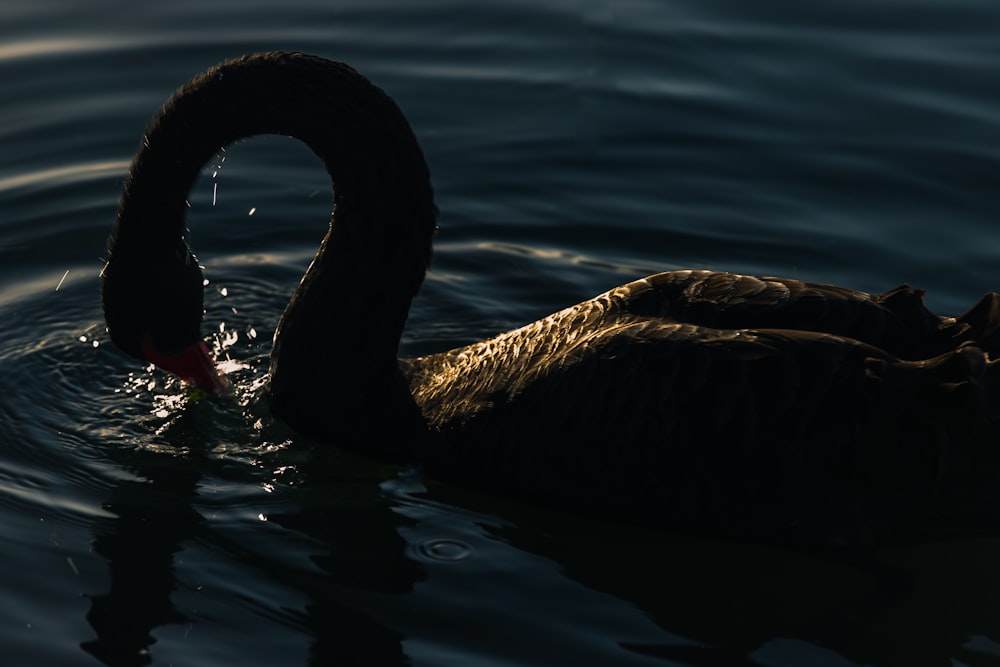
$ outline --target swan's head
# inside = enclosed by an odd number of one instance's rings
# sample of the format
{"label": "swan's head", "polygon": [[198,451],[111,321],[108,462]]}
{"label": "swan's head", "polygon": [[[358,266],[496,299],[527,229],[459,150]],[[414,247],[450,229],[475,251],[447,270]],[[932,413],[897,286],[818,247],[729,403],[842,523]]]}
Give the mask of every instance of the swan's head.
{"label": "swan's head", "polygon": [[107,330],[112,341],[126,353],[154,364],[177,375],[183,380],[215,395],[226,393],[229,385],[219,374],[208,350],[201,337],[201,324],[203,316],[203,275],[196,259],[182,240],[172,248],[149,253],[122,251],[121,244],[115,244],[101,274],[102,296]]}

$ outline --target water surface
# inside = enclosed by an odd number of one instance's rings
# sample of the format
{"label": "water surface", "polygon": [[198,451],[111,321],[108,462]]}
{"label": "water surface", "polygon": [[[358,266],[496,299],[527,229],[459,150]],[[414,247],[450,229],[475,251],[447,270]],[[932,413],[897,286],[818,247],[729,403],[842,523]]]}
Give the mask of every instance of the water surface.
{"label": "water surface", "polygon": [[324,171],[307,150],[287,138],[257,138],[229,148],[208,166],[191,197],[192,244],[208,269],[206,334],[238,380],[235,406],[191,400],[172,379],[121,356],[105,336],[96,281],[125,170],[149,117],[179,84],[217,61],[253,50],[296,49],[350,62],[395,97],[411,121],[432,168],[441,217],[432,272],[414,307],[401,352],[414,355],[479,340],[652,271],[683,267],[793,276],[878,292],[906,282],[926,289],[933,310],[957,314],[1000,283],[995,267],[1000,98],[1000,6],[983,0],[790,3],[693,2],[351,2],[129,3],[9,2],[0,11],[0,493],[3,577],[0,638],[4,664],[90,665],[707,665],[979,665],[1000,663],[999,541],[987,538],[890,547],[850,564],[758,545],[733,544],[592,522],[443,486],[416,473],[305,439],[271,419],[260,396],[272,328],[324,231],[332,198]]}

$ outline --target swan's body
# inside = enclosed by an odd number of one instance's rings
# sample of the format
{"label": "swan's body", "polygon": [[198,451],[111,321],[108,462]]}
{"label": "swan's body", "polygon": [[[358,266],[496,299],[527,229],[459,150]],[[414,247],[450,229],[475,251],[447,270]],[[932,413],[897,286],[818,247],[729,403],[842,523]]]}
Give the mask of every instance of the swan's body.
{"label": "swan's body", "polygon": [[276,413],[298,429],[425,465],[432,474],[556,505],[660,523],[685,523],[745,533],[850,532],[959,505],[993,456],[992,439],[1000,412],[992,353],[998,346],[1000,298],[990,294],[961,318],[937,318],[922,306],[920,293],[905,286],[879,296],[799,281],[705,272],[670,272],[635,281],[527,326],[466,347],[415,359],[397,359],[397,348],[410,304],[426,273],[436,214],[426,163],[406,120],[388,97],[347,66],[299,54],[264,54],[222,64],[180,89],[150,125],[130,172],[102,280],[108,332],[120,347],[201,383],[215,382],[200,370],[178,369],[173,354],[200,344],[202,274],[183,239],[185,198],[200,168],[221,146],[252,134],[279,133],[301,138],[324,161],[335,184],[335,214],[328,234],[283,316],[273,343],[269,399]]}

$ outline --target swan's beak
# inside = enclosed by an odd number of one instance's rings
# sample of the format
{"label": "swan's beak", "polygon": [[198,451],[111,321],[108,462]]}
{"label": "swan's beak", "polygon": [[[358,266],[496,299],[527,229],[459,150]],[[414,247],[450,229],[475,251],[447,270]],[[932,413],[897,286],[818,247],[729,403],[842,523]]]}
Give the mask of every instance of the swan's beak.
{"label": "swan's beak", "polygon": [[161,368],[175,374],[185,382],[205,391],[215,397],[229,396],[232,392],[231,383],[218,371],[207,345],[201,342],[195,344],[176,354],[169,355],[161,353],[148,341],[144,348],[144,353],[147,359]]}

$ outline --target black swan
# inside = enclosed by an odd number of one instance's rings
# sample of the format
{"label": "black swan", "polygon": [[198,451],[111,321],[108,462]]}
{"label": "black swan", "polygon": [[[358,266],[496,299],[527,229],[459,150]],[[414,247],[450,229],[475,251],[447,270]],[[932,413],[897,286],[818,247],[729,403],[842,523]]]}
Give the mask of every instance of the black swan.
{"label": "black swan", "polygon": [[222,146],[251,135],[274,133],[300,138],[322,159],[335,185],[335,209],[327,235],[282,316],[273,340],[268,398],[274,413],[298,430],[403,462],[419,463],[432,476],[543,503],[617,518],[738,533],[848,539],[919,517],[966,510],[991,512],[1000,406],[994,355],[1000,343],[1000,297],[991,293],[961,317],[935,317],[922,305],[922,293],[904,285],[879,296],[823,284],[702,271],[667,272],[637,280],[491,340],[419,358],[396,358],[411,300],[421,286],[431,255],[436,215],[428,167],[407,120],[391,98],[345,64],[297,53],[265,53],[221,63],[179,88],[148,126],[127,178],[102,275],[102,295],[108,334],[120,349],[216,393],[224,387],[201,340],[203,274],[185,239],[185,202],[200,169]]}

